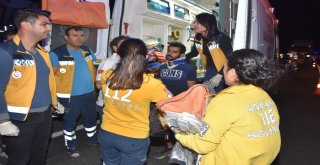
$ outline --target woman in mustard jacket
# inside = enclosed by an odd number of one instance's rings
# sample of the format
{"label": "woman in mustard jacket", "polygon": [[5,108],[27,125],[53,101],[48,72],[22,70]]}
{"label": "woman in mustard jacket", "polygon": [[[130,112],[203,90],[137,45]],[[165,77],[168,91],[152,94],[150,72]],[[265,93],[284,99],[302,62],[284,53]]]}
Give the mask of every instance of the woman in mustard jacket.
{"label": "woman in mustard jacket", "polygon": [[215,92],[218,92],[225,88],[225,85],[223,81],[219,81],[222,79],[222,69],[225,62],[232,52],[232,48],[231,41],[230,37],[218,30],[216,17],[212,14],[206,13],[201,13],[197,15],[196,14],[196,18],[194,22],[194,31],[196,34],[194,38],[194,45],[191,50],[186,56],[187,60],[197,56],[199,54],[203,64],[203,66],[206,70],[203,81],[208,81],[214,88]]}
{"label": "woman in mustard jacket", "polygon": [[223,70],[225,83],[230,86],[219,93],[209,104],[206,109],[206,113],[203,120],[204,124],[199,134],[193,135],[183,135],[177,134],[176,139],[183,145],[195,151],[201,155],[200,164],[205,165],[223,165],[227,164],[234,165],[253,165],[251,164],[262,165],[271,164],[279,152],[281,143],[279,127],[280,122],[277,108],[274,102],[266,92],[262,88],[267,79],[280,75],[280,71],[275,69],[267,60],[265,56],[256,50],[248,49],[244,49],[233,52]]}
{"label": "woman in mustard jacket", "polygon": [[103,110],[101,129],[99,133],[99,139],[100,155],[105,165],[143,165],[147,160],[147,155],[150,142],[149,135],[149,125],[150,103],[169,98],[168,97],[168,93],[165,87],[160,80],[155,79],[153,76],[146,74],[147,66],[146,58],[147,54],[147,48],[145,44],[142,40],[135,38],[130,38],[123,41],[116,53],[120,56],[120,60],[115,69],[106,71],[102,74],[101,83],[105,106]]}

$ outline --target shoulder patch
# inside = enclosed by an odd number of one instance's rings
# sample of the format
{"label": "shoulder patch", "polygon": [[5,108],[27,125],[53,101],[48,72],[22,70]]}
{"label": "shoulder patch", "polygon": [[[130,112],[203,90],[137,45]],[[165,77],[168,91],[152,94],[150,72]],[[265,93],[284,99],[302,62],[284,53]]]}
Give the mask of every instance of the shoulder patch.
{"label": "shoulder patch", "polygon": [[199,134],[201,137],[206,133],[210,126],[206,123],[204,121],[200,129]]}

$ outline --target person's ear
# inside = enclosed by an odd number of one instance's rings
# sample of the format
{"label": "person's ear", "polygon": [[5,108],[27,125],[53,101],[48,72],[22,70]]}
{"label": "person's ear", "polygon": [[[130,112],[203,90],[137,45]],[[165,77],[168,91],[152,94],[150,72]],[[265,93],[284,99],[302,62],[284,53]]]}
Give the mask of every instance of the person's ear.
{"label": "person's ear", "polygon": [[28,22],[24,21],[22,22],[21,23],[21,28],[26,29],[24,30],[29,30],[31,28],[31,24]]}
{"label": "person's ear", "polygon": [[67,41],[68,40],[68,36],[66,35],[64,35],[64,40]]}
{"label": "person's ear", "polygon": [[119,47],[116,46],[112,46],[113,51],[116,53],[117,52],[117,48]]}
{"label": "person's ear", "polygon": [[231,78],[233,82],[238,82],[239,81],[238,76],[234,68],[233,68],[228,71],[230,75],[230,79]]}

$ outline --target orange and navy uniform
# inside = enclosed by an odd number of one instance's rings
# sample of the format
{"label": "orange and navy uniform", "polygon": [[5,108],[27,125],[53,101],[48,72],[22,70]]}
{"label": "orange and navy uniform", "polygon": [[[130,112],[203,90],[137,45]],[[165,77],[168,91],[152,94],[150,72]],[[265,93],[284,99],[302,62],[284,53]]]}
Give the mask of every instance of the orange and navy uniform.
{"label": "orange and navy uniform", "polygon": [[[13,65],[11,74],[7,85],[4,93],[5,101],[7,105],[7,109],[0,109],[0,120],[9,119],[21,121],[25,121],[29,113],[36,86],[36,68],[35,61],[33,57],[30,53],[26,51],[18,35],[16,35],[13,40],[9,41],[1,46],[2,50],[6,51],[12,58]],[[55,83],[53,70],[51,64],[48,52],[39,45],[37,45],[36,49],[42,57],[47,65],[50,71],[49,76],[49,86],[53,105],[57,104],[56,91],[56,87]]]}
{"label": "orange and navy uniform", "polygon": [[[59,69],[56,73],[55,75],[55,79],[57,86],[57,97],[60,98],[69,98],[71,97],[72,85],[74,74],[75,64],[75,60],[73,56],[68,52],[66,45],[57,48],[52,51],[57,55],[59,63]],[[95,81],[95,74],[93,60],[90,49],[87,47],[83,46],[81,47],[82,53],[82,54],[88,66],[92,80],[93,85]]]}

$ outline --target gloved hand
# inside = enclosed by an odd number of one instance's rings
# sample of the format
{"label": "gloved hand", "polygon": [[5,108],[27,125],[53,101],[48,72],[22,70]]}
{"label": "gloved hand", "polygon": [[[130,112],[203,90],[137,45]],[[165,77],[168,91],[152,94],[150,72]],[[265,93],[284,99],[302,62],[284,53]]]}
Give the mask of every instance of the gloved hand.
{"label": "gloved hand", "polygon": [[170,91],[166,88],[165,87],[165,91],[168,95],[167,94],[168,98],[172,98],[173,96],[174,95],[170,92],[172,91]]}
{"label": "gloved hand", "polygon": [[217,87],[219,84],[223,76],[220,74],[218,74],[214,76],[209,80],[210,85],[214,86],[212,87]]}
{"label": "gloved hand", "polygon": [[65,110],[65,107],[59,102],[58,101],[57,105],[54,105],[55,113],[59,114],[63,114]]}
{"label": "gloved hand", "polygon": [[8,122],[1,123],[0,126],[0,134],[4,136],[18,136],[19,132],[19,128],[15,125],[10,122],[12,121],[6,121]]}
{"label": "gloved hand", "polygon": [[214,88],[209,81],[206,81],[201,84],[205,85],[208,89],[210,94],[215,94],[216,93]]}

